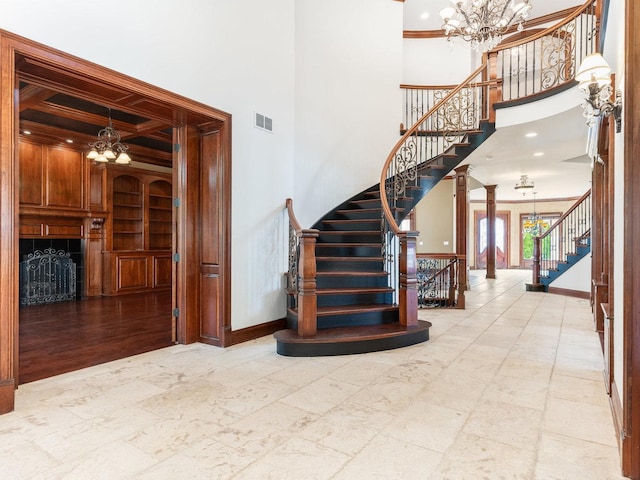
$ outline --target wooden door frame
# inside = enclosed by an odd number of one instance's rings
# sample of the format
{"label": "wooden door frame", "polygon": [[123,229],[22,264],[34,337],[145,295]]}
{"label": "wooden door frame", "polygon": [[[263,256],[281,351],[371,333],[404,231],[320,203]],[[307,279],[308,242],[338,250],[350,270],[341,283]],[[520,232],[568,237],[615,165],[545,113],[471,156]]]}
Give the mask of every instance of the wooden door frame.
{"label": "wooden door frame", "polygon": [[[475,268],[479,268],[478,262],[479,256],[479,236],[480,234],[478,224],[481,218],[486,218],[487,214],[486,210],[474,210],[474,231],[475,235],[474,262]],[[511,218],[511,212],[508,210],[496,211],[496,218],[499,216],[506,216],[506,222],[505,229],[506,241],[505,246],[506,268],[510,268],[510,230],[511,226],[510,222]]]}
{"label": "wooden door frame", "polygon": [[[120,89],[172,110],[173,122],[176,127],[194,122],[194,118],[218,123],[221,133],[220,159],[223,175],[221,182],[223,200],[220,214],[221,236],[221,292],[219,345],[225,346],[229,340],[226,334],[231,331],[230,305],[231,261],[231,115],[84,60],[5,31],[0,30],[0,414],[13,410],[17,384],[19,345],[18,328],[19,309],[18,294],[18,230],[19,212],[17,155],[19,118],[16,82],[16,55],[34,60],[87,81]],[[185,261],[174,264],[174,281],[175,305],[182,313],[178,319],[178,342],[190,343],[200,330],[198,297],[189,295],[185,286],[193,277],[197,280],[199,262],[190,263]],[[174,177],[178,179],[175,192],[182,207],[177,207],[177,236],[185,236],[197,220],[197,206],[187,201],[187,193],[195,181],[196,173],[183,182],[182,174],[189,171],[185,155],[175,148],[174,155]],[[193,254],[189,242],[182,242],[177,253],[184,259]]]}

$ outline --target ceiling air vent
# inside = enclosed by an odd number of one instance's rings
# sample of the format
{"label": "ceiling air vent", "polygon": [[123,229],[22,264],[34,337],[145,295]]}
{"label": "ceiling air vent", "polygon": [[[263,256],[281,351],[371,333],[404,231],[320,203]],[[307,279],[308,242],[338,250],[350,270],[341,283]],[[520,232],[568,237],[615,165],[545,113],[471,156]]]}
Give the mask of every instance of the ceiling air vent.
{"label": "ceiling air vent", "polygon": [[273,120],[267,116],[257,113],[255,115],[255,127],[269,132],[273,132]]}

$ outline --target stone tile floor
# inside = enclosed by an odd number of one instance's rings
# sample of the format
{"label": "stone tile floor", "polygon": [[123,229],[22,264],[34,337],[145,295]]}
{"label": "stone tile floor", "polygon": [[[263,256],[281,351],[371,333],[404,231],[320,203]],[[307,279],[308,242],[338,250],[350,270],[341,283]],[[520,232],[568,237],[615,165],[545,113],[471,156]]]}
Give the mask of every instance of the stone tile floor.
{"label": "stone tile floor", "polygon": [[341,479],[452,479],[619,480],[619,458],[609,405],[602,379],[602,354],[587,300],[523,291],[530,272],[499,271],[497,280],[485,280],[481,271],[474,273],[466,310],[422,310],[419,317],[433,322],[430,342],[402,349],[363,355],[301,359],[277,356],[271,336],[222,350],[201,344],[175,346],[21,386],[16,395],[16,412],[0,417],[0,478],[9,480],[34,479]]}

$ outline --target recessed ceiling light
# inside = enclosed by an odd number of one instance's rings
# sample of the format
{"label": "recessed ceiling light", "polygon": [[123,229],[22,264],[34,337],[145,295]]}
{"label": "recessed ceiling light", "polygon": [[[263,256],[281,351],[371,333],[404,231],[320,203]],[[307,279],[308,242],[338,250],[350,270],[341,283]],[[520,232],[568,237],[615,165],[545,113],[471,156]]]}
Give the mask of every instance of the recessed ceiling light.
{"label": "recessed ceiling light", "polygon": [[72,139],[67,139],[66,142],[70,144],[73,143],[74,143]]}
{"label": "recessed ceiling light", "polygon": [[543,156],[544,154],[544,152],[535,152],[533,155],[537,157]]}
{"label": "recessed ceiling light", "polygon": [[530,132],[525,134],[525,137],[530,138],[536,137],[539,134],[536,132]]}
{"label": "recessed ceiling light", "polygon": [[25,130],[22,132],[26,135],[30,135],[31,133],[31,131],[29,130]]}
{"label": "recessed ceiling light", "polygon": [[430,15],[429,16],[429,12],[426,11],[424,12],[420,15],[420,18],[424,20],[428,19]]}

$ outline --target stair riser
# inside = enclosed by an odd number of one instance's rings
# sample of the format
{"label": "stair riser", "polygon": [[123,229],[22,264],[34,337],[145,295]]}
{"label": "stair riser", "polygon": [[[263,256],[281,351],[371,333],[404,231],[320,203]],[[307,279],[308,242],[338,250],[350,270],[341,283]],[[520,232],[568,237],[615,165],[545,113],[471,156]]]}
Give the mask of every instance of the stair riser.
{"label": "stair riser", "polygon": [[393,299],[392,293],[364,293],[360,294],[352,294],[336,295],[332,294],[328,295],[317,295],[317,303],[318,307],[339,306],[358,304],[390,304]]}
{"label": "stair riser", "polygon": [[381,220],[380,218],[375,218],[377,219],[372,220],[353,222],[349,221],[341,222],[324,222],[325,231],[365,231],[380,230]]}
{"label": "stair riser", "polygon": [[347,212],[343,211],[336,214],[337,219],[352,220],[358,220],[369,219],[373,221],[377,221],[379,224],[382,215],[381,210],[375,211],[363,210],[365,211],[358,211],[358,209],[354,209]]}
{"label": "stair riser", "polygon": [[381,236],[380,232],[352,234],[341,233],[327,234],[320,232],[318,239],[318,243],[355,243],[359,242],[366,243],[373,243],[380,242]]}
{"label": "stair riser", "polygon": [[376,256],[381,254],[381,246],[371,247],[323,247],[322,244],[316,244],[316,256],[350,257],[357,256]]}
{"label": "stair riser", "polygon": [[343,261],[334,260],[330,261],[317,261],[317,271],[320,272],[343,271],[374,272],[378,272],[383,271],[383,265],[381,260],[373,261],[353,261],[355,260]]}
{"label": "stair riser", "polygon": [[382,277],[376,276],[348,276],[318,276],[316,280],[317,284],[317,288],[359,288],[382,287],[388,286],[388,281],[386,276]]}
{"label": "stair riser", "polygon": [[[398,311],[387,311],[383,312],[367,312],[356,314],[351,314],[324,316],[317,317],[317,329],[354,326],[362,326],[396,322],[398,321]],[[289,312],[287,318],[287,328],[297,329],[297,318],[294,313]]]}

